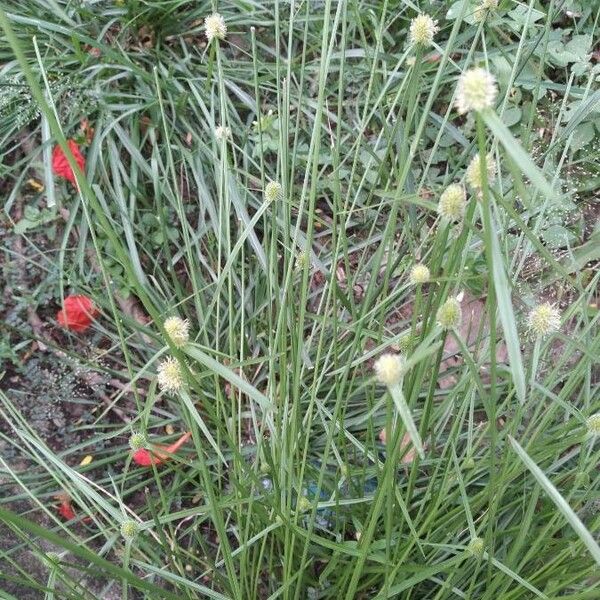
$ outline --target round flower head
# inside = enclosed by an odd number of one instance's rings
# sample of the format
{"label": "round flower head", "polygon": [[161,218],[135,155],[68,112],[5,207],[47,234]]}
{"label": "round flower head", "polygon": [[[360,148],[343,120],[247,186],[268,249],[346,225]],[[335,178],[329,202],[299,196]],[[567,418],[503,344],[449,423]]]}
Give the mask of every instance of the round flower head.
{"label": "round flower head", "polygon": [[475,468],[476,464],[474,459],[473,457],[469,457],[465,460],[464,467],[467,469],[471,469]]}
{"label": "round flower head", "polygon": [[298,512],[306,512],[310,510],[312,506],[312,505],[311,501],[304,495],[299,498],[297,505],[297,508]]}
{"label": "round flower head", "polygon": [[398,348],[401,353],[406,353],[412,350],[416,342],[416,337],[409,333],[402,336],[398,341]]}
{"label": "round flower head", "polygon": [[183,347],[189,341],[189,322],[178,317],[170,317],[164,321],[163,326],[168,336],[174,345],[179,348]]}
{"label": "round flower head", "polygon": [[145,434],[141,432],[134,432],[129,439],[129,445],[131,449],[135,451],[144,448],[148,447],[148,442],[147,438]]}
{"label": "round flower head", "polygon": [[468,546],[468,550],[474,557],[481,558],[485,550],[485,546],[483,538],[478,537],[474,537],[470,542]]}
{"label": "round flower head", "polygon": [[404,373],[404,365],[405,361],[403,357],[399,355],[391,354],[387,353],[382,355],[374,364],[374,368],[376,376],[379,382],[389,386],[398,384],[400,381]]}
{"label": "round flower head", "polygon": [[559,329],[560,325],[560,312],[549,303],[546,302],[534,308],[529,314],[528,323],[530,331],[537,337],[546,337]]}
{"label": "round flower head", "polygon": [[139,527],[136,521],[131,520],[127,520],[122,523],[120,527],[120,533],[126,540],[131,541],[136,537],[139,532]]}
{"label": "round flower head", "polygon": [[462,314],[459,301],[455,298],[449,298],[439,309],[437,315],[437,323],[444,329],[456,329],[461,323]]}
{"label": "round flower head", "polygon": [[466,193],[464,187],[459,184],[450,184],[441,195],[438,206],[438,213],[445,219],[452,222],[461,220],[464,215],[466,207]]}
{"label": "round flower head", "polygon": [[[480,155],[476,154],[473,158],[467,168],[466,175],[466,180],[473,189],[477,190],[481,190],[483,186],[481,175]],[[489,152],[486,156],[486,167],[488,184],[492,184],[495,179],[496,173],[496,164]]]}
{"label": "round flower head", "polygon": [[294,268],[297,273],[303,271],[307,264],[309,264],[310,259],[308,251],[305,248],[296,252]]}
{"label": "round flower head", "polygon": [[438,32],[437,21],[433,20],[432,17],[426,14],[420,14],[411,21],[410,30],[410,41],[412,45],[425,46],[430,46],[433,41],[434,35]]}
{"label": "round flower head", "polygon": [[467,71],[463,72],[459,79],[455,103],[457,109],[460,114],[464,114],[471,111],[481,111],[488,108],[493,108],[497,94],[496,78],[483,68],[475,68]]}
{"label": "round flower head", "polygon": [[586,422],[587,426],[588,434],[594,437],[600,437],[600,413],[596,413],[588,418]]}
{"label": "round flower head", "polygon": [[219,141],[225,140],[231,138],[232,133],[230,128],[222,125],[220,125],[215,128],[214,132],[215,138]]}
{"label": "round flower head", "polygon": [[280,183],[273,181],[269,181],[265,187],[264,194],[265,200],[270,203],[280,199],[282,196],[282,187]]}
{"label": "round flower head", "polygon": [[473,16],[476,22],[481,22],[485,20],[487,14],[498,7],[498,0],[482,0],[480,4],[476,7],[474,11]]}
{"label": "round flower head", "polygon": [[170,357],[159,363],[157,375],[159,387],[166,392],[176,392],[183,386],[183,376],[178,362],[174,358]]}
{"label": "round flower head", "polygon": [[421,285],[427,283],[430,279],[430,271],[428,267],[422,264],[416,264],[412,269],[410,273],[410,283],[413,285]]}
{"label": "round flower head", "polygon": [[488,13],[498,7],[498,0],[481,0],[481,3],[475,8],[475,12],[473,14],[473,18],[479,23],[485,19]]}
{"label": "round flower head", "polygon": [[215,38],[220,39],[224,39],[227,32],[227,28],[223,17],[218,13],[214,13],[205,19],[205,26],[206,36],[209,43]]}

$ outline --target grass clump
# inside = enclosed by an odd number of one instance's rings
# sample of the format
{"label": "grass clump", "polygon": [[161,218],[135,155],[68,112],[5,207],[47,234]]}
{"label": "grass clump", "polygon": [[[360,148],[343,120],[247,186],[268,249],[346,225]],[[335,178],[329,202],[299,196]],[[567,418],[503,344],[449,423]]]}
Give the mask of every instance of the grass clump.
{"label": "grass clump", "polygon": [[[597,69],[591,58],[599,11],[584,3],[534,2],[371,2],[359,0],[271,3],[109,2],[3,1],[0,7],[3,94],[19,94],[0,102],[4,207],[1,268],[10,289],[3,296],[0,410],[0,522],[7,533],[0,551],[0,584],[15,597],[299,598],[595,598],[598,591],[598,444],[599,379],[597,162]],[[28,419],[21,400],[37,362],[61,372],[67,364],[79,389],[67,399],[50,385],[40,396],[60,405],[61,422],[42,431]],[[68,298],[95,308],[71,319]],[[39,558],[39,569],[22,568],[24,556]]]}

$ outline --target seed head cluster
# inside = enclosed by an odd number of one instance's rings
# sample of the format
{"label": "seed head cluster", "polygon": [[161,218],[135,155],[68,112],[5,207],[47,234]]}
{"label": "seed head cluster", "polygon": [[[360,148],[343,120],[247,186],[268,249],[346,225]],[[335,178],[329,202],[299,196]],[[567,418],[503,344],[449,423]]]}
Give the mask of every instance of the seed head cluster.
{"label": "seed head cluster", "polygon": [[485,550],[485,544],[483,539],[479,537],[474,537],[470,542],[468,546],[468,550],[473,556],[477,558],[481,558]]}
{"label": "seed head cluster", "polygon": [[222,125],[218,125],[214,131],[215,138],[219,141],[230,139],[232,135],[230,128]]}
{"label": "seed head cluster", "polygon": [[439,309],[437,315],[437,321],[440,326],[441,327],[446,330],[455,329],[459,327],[462,317],[462,313],[460,304],[457,298],[449,298]]}
{"label": "seed head cluster", "polygon": [[430,278],[430,271],[428,267],[422,264],[417,264],[411,269],[410,276],[410,283],[413,285],[421,285],[429,282]]}
{"label": "seed head cluster", "polygon": [[467,204],[465,188],[459,184],[450,184],[441,195],[438,205],[438,212],[441,217],[451,222],[459,221],[463,218]]}
{"label": "seed head cluster", "polygon": [[426,14],[420,14],[411,21],[409,32],[409,38],[412,45],[426,47],[431,46],[435,35],[440,30],[437,26],[437,21],[433,20],[432,17]]}
{"label": "seed head cluster", "polygon": [[133,432],[129,439],[129,445],[131,449],[135,451],[141,449],[148,447],[148,442],[147,438],[145,434],[141,432]]}
{"label": "seed head cluster", "polygon": [[[480,155],[476,154],[471,161],[467,168],[466,175],[465,175],[467,183],[476,191],[481,191],[483,187],[483,183],[481,175],[481,162]],[[490,153],[486,154],[486,167],[488,184],[492,184],[495,181],[497,166]]]}
{"label": "seed head cluster", "polygon": [[486,70],[482,68],[473,68],[463,73],[460,77],[458,83],[455,104],[457,109],[460,114],[464,114],[473,111],[479,112],[485,109],[494,107],[495,102],[498,90],[494,76]]}
{"label": "seed head cluster", "polygon": [[178,317],[174,316],[165,320],[163,326],[168,336],[174,345],[179,348],[183,347],[189,341],[189,322]]}
{"label": "seed head cluster", "polygon": [[126,520],[121,524],[120,528],[120,532],[122,536],[125,540],[130,541],[134,539],[138,535],[139,531],[139,526],[136,521],[130,520]]}
{"label": "seed head cluster", "polygon": [[531,332],[535,337],[542,338],[546,337],[557,331],[560,327],[561,319],[560,313],[557,308],[547,302],[537,306],[530,311],[528,318],[528,325]]}
{"label": "seed head cluster", "polygon": [[215,38],[223,40],[226,37],[227,29],[224,19],[219,13],[214,13],[205,19],[205,31],[208,42],[211,43]]}
{"label": "seed head cluster", "polygon": [[282,195],[282,187],[280,183],[275,181],[269,181],[265,187],[264,193],[264,197],[266,201],[270,203],[281,199]]}
{"label": "seed head cluster", "polygon": [[597,414],[592,415],[588,418],[586,422],[588,434],[593,437],[600,437],[600,413],[595,413]]}
{"label": "seed head cluster", "polygon": [[182,388],[184,380],[180,365],[174,357],[169,357],[161,362],[158,367],[157,372],[158,386],[164,391],[170,393],[176,392]]}
{"label": "seed head cluster", "polygon": [[398,384],[402,378],[404,371],[405,360],[402,356],[389,353],[384,354],[375,362],[374,367],[376,377],[378,381],[388,386],[390,386]]}

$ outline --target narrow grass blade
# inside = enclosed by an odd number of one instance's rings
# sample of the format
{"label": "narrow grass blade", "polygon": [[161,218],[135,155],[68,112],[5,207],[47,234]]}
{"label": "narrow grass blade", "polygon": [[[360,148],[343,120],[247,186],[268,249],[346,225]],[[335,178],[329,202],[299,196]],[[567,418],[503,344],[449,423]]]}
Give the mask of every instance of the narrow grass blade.
{"label": "narrow grass blade", "polygon": [[548,596],[539,590],[534,586],[520,576],[495,558],[491,558],[492,564],[501,571],[513,579],[521,585],[532,592],[538,597],[547,600]]}
{"label": "narrow grass blade", "polygon": [[587,547],[591,554],[598,564],[600,564],[600,547],[592,535],[559,492],[543,472],[514,438],[509,435],[509,439],[513,448],[527,468],[530,470],[539,484],[551,498],[565,518],[573,528],[581,540]]}
{"label": "narrow grass blade", "polygon": [[409,408],[405,400],[403,393],[399,384],[389,386],[389,391],[393,399],[399,414],[405,426],[413,444],[421,459],[424,459],[424,450],[419,433]]}
{"label": "narrow grass blade", "polygon": [[41,130],[43,146],[44,179],[45,190],[48,208],[54,207],[56,204],[56,198],[54,188],[54,179],[52,169],[52,149],[50,145],[51,136],[50,129],[47,118],[42,113],[41,120]]}
{"label": "narrow grass blade", "polygon": [[512,303],[510,286],[504,268],[504,262],[500,249],[493,217],[490,234],[492,246],[494,287],[496,294],[500,319],[505,337],[511,372],[516,391],[517,397],[521,404],[525,404],[526,390],[526,380],[516,322]]}
{"label": "narrow grass blade", "polygon": [[12,512],[0,507],[0,522],[10,523],[22,531],[26,531],[37,537],[48,541],[71,552],[74,556],[91,563],[100,569],[101,573],[125,580],[134,587],[140,590],[144,590],[153,594],[158,593],[160,597],[166,600],[178,600],[182,596],[168,591],[163,588],[143,579],[103,558],[83,545],[68,541],[62,536],[36,524]]}
{"label": "narrow grass blade", "polygon": [[229,382],[247,395],[258,404],[264,410],[269,410],[273,408],[272,402],[263,394],[237,374],[202,351],[198,346],[190,344],[185,349],[186,354],[195,359],[213,372]]}
{"label": "narrow grass blade", "polygon": [[218,445],[214,439],[205,423],[188,394],[183,390],[180,395],[187,409],[209,443],[223,463],[223,464],[227,466],[227,462],[224,457]]}

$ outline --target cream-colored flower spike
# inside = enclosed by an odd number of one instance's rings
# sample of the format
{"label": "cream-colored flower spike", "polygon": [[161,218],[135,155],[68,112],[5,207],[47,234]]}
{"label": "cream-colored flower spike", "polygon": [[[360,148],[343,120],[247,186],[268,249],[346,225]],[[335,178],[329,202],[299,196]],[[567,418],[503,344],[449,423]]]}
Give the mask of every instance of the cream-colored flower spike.
{"label": "cream-colored flower spike", "polygon": [[189,341],[189,322],[178,317],[170,317],[164,321],[163,326],[167,334],[175,346],[179,348],[183,347]]}
{"label": "cream-colored flower spike", "polygon": [[400,381],[404,373],[404,367],[405,361],[402,356],[388,353],[383,355],[375,362],[374,366],[375,374],[378,381],[388,386],[397,385]]}
{"label": "cream-colored flower spike", "polygon": [[410,283],[413,285],[421,285],[429,282],[430,278],[430,271],[428,267],[422,264],[416,264],[412,269],[410,273]]}
{"label": "cream-colored flower spike", "polygon": [[129,445],[131,449],[135,451],[140,449],[147,448],[148,444],[148,440],[146,435],[141,432],[133,432],[129,439]]}
{"label": "cream-colored flower spike", "polygon": [[[483,182],[481,176],[480,154],[476,154],[472,159],[467,168],[465,177],[467,182],[473,189],[478,191],[483,188]],[[486,154],[486,162],[487,178],[488,184],[492,184],[495,179],[497,168],[496,163],[493,159],[491,154]]]}
{"label": "cream-colored flower spike", "polygon": [[553,307],[550,303],[546,302],[534,308],[529,314],[528,323],[530,331],[537,337],[546,337],[559,329],[560,327],[561,318],[560,313],[557,308]]}
{"label": "cream-colored flower spike", "polygon": [[214,133],[215,137],[218,141],[222,141],[222,140],[231,138],[232,134],[230,128],[222,125],[220,125],[215,128]]}
{"label": "cream-colored flower spike", "polygon": [[455,329],[459,327],[462,319],[462,313],[460,303],[457,298],[449,298],[439,309],[437,315],[437,322],[442,328],[447,330],[451,329]]}
{"label": "cream-colored flower spike", "polygon": [[600,437],[600,413],[592,415],[588,418],[586,422],[588,433],[591,437]]}
{"label": "cream-colored flower spike", "polygon": [[184,381],[180,366],[176,359],[169,357],[160,363],[157,370],[157,378],[159,387],[164,391],[172,393],[176,392],[182,388]]}
{"label": "cream-colored flower spike", "polygon": [[206,36],[210,44],[214,38],[224,40],[227,32],[227,27],[225,23],[224,18],[218,13],[214,13],[205,19],[205,26]]}
{"label": "cream-colored flower spike", "polygon": [[281,184],[275,181],[269,181],[265,187],[264,194],[265,200],[268,202],[273,202],[280,199],[282,196],[282,188]]}
{"label": "cream-colored flower spike", "polygon": [[432,17],[427,14],[420,14],[411,21],[409,32],[410,44],[418,46],[431,46],[434,36],[440,30],[437,26],[437,21],[433,20]]}
{"label": "cream-colored flower spike", "polygon": [[438,205],[438,213],[442,217],[452,222],[461,220],[464,215],[467,203],[465,190],[463,186],[459,184],[450,184],[441,195]]}
{"label": "cream-colored flower spike", "polygon": [[480,4],[476,6],[473,13],[473,17],[476,22],[483,22],[486,18],[492,11],[498,7],[498,0],[483,0]]}
{"label": "cream-colored flower spike", "polygon": [[461,115],[473,111],[479,112],[485,109],[494,107],[498,90],[494,76],[486,70],[482,68],[474,68],[464,72],[460,77],[458,83],[455,105]]}
{"label": "cream-colored flower spike", "polygon": [[121,534],[126,540],[130,541],[134,539],[138,534],[140,529],[138,523],[132,520],[126,520],[121,524],[120,529]]}

